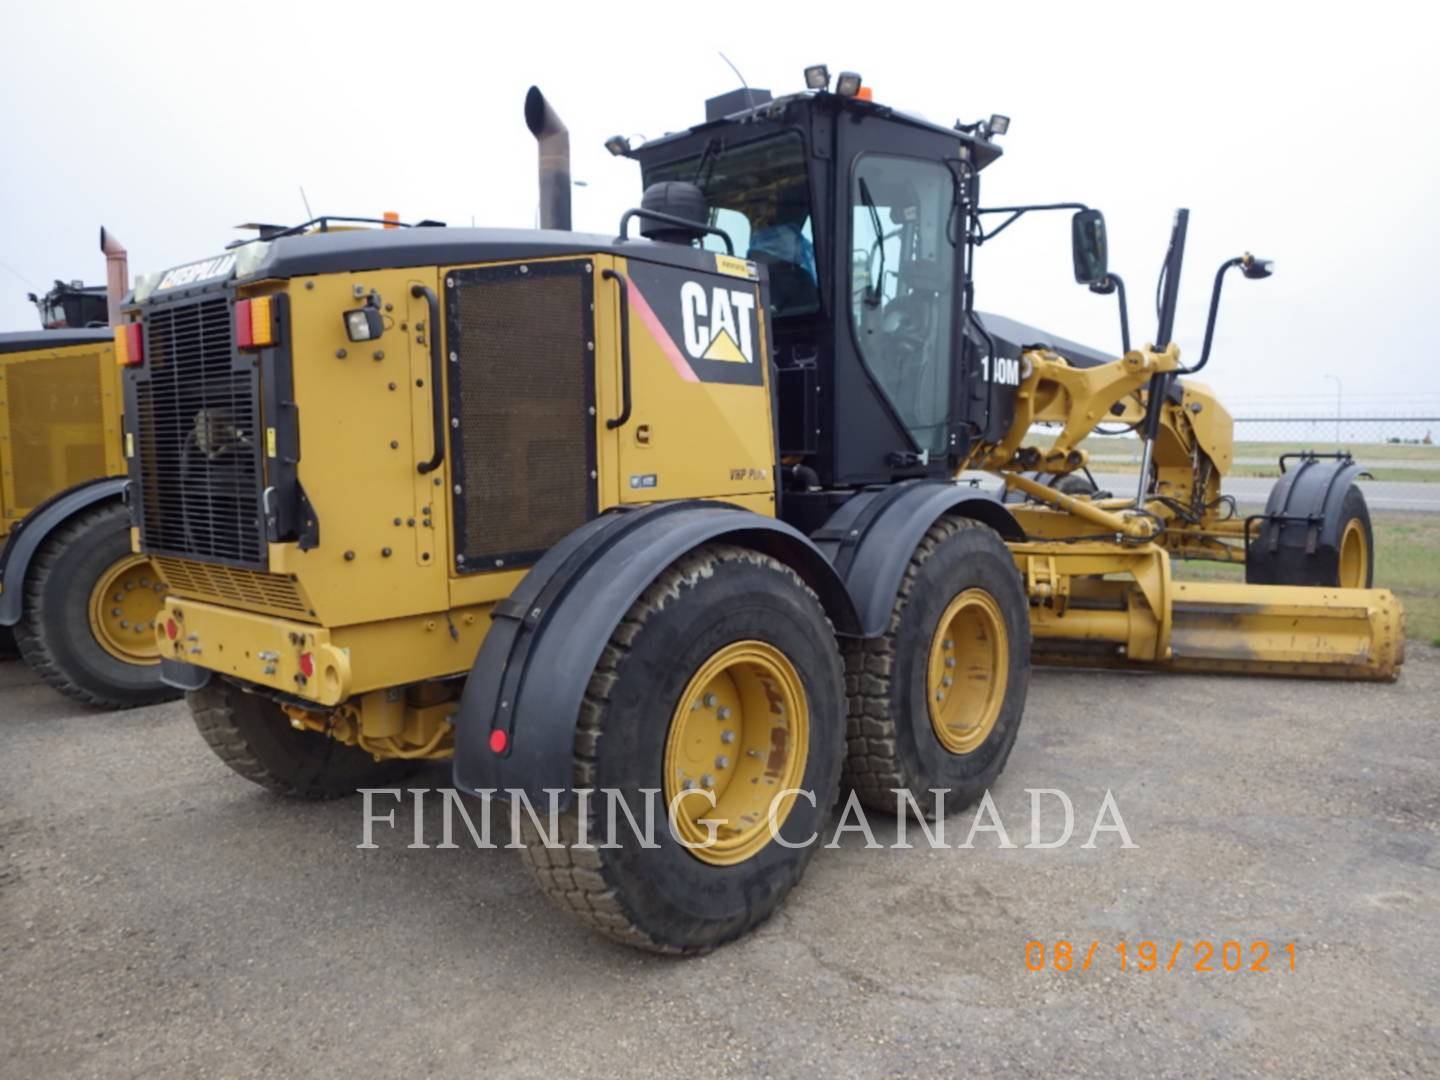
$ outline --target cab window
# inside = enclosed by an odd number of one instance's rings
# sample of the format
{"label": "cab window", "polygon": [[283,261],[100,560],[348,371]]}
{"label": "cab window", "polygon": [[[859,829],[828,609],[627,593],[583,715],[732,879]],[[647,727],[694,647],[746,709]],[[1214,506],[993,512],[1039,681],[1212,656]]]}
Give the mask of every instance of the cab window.
{"label": "cab window", "polygon": [[953,345],[953,307],[955,300],[956,246],[952,220],[955,192],[953,176],[946,166],[917,159],[871,154],[857,160],[851,182],[851,258],[850,303],[856,339],[865,365],[911,434],[919,450],[940,456],[947,448]]}
{"label": "cab window", "polygon": [[[710,210],[710,223],[730,235],[736,254],[766,265],[770,282],[771,314],[776,317],[813,313],[819,309],[818,270],[815,252],[809,186],[803,142],[798,134],[786,133],[735,146],[714,145],[706,153],[648,169],[643,180],[646,186],[661,181],[681,180],[698,184],[705,194]],[[725,251],[722,239],[708,235],[701,241],[707,250]]]}

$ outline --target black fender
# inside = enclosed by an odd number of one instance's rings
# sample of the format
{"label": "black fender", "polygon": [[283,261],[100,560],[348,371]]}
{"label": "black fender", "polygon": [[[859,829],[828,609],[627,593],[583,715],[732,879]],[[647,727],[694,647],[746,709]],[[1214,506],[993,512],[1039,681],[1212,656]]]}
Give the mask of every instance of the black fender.
{"label": "black fender", "polygon": [[923,480],[863,491],[842,505],[812,538],[831,561],[853,599],[860,617],[862,637],[875,637],[885,632],[909,559],[928,529],[943,515],[954,514],[984,522],[1007,540],[1018,541],[1025,539],[1023,528],[996,496],[968,486],[940,480]]}
{"label": "black fender", "polygon": [[1364,468],[1346,455],[1332,458],[1303,455],[1297,465],[1285,472],[1274,485],[1253,536],[1247,520],[1247,583],[1324,584],[1333,568],[1325,564],[1339,549],[1344,516],[1343,511],[1347,492],[1364,473]]}
{"label": "black fender", "polygon": [[667,565],[706,542],[726,541],[770,554],[791,567],[815,590],[838,633],[854,635],[859,626],[852,600],[827,560],[806,536],[785,523],[725,503],[684,500],[604,514],[571,533],[543,555],[511,594],[492,609],[491,624],[470,672],[455,721],[454,783],[464,791],[521,789],[539,806],[546,789],[561,789],[560,806],[567,806],[572,798],[574,734],[585,689],[607,643],[627,611]]}
{"label": "black fender", "polygon": [[24,586],[29,567],[36,553],[51,533],[75,514],[96,504],[109,500],[123,500],[128,479],[124,477],[103,477],[65,489],[36,506],[11,530],[0,557],[0,626],[14,626],[22,619]]}

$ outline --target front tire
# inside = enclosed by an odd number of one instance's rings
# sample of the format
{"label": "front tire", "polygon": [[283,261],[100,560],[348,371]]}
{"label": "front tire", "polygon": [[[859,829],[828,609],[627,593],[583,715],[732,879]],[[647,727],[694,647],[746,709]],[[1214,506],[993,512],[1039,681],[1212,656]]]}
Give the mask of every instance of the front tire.
{"label": "front tire", "polygon": [[120,503],[110,502],[85,510],[59,526],[38,551],[26,577],[23,615],[14,632],[21,655],[42,678],[58,691],[89,706],[108,709],[128,708],[173,699],[180,693],[162,683],[153,622],[163,602],[164,586],[146,559],[131,553],[129,514]]}
{"label": "front tire", "polygon": [[896,789],[908,789],[922,813],[932,817],[936,805],[930,792],[945,788],[944,811],[951,814],[973,804],[1002,772],[1016,738],[1028,690],[1031,643],[1028,606],[1012,556],[996,532],[977,521],[946,516],[929,529],[909,562],[886,633],[878,638],[847,642],[845,653],[849,707],[845,780],[867,807],[894,812],[897,806]]}
{"label": "front tire", "polygon": [[[773,913],[802,875],[837,796],[843,743],[843,674],[833,632],[816,596],[789,567],[756,551],[711,544],[678,560],[649,587],[616,628],[589,683],[576,734],[575,787],[595,789],[586,809],[586,845],[580,845],[578,808],[561,818],[560,845],[547,847],[531,821],[523,824],[524,856],[545,893],[585,924],[620,942],[655,952],[700,953],[749,932]],[[643,824],[647,789],[660,789],[653,846],[644,846],[617,808],[615,848],[606,847],[606,790],[616,791]],[[712,847],[687,849],[680,840],[695,845],[701,817],[721,820]],[[765,815],[774,799],[779,836],[796,847],[776,843]],[[808,794],[776,799],[784,788],[799,788]],[[714,792],[715,809],[698,793]]]}
{"label": "front tire", "polygon": [[[1373,581],[1374,549],[1373,529],[1367,503],[1360,486],[1352,484],[1346,491],[1338,510],[1339,521],[1334,527],[1335,542],[1325,542],[1318,535],[1330,535],[1331,522],[1327,521],[1320,527],[1312,549],[1309,528],[1303,522],[1286,525],[1266,523],[1246,550],[1246,583],[1353,588],[1371,588]],[[1281,530],[1274,551],[1268,541],[1268,533],[1277,528]]]}
{"label": "front tire", "polygon": [[348,795],[361,788],[390,786],[412,771],[416,763],[403,760],[375,760],[369,753],[310,730],[296,730],[277,703],[217,678],[203,689],[186,695],[196,727],[216,756],[238,775],[279,795],[302,800],[328,800]]}

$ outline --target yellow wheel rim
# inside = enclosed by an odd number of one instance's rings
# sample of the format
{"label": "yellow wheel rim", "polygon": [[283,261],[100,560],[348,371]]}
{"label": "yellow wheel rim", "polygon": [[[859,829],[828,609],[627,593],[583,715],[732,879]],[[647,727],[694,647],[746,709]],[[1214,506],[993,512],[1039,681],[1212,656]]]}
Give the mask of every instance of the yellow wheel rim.
{"label": "yellow wheel rim", "polygon": [[995,599],[982,589],[965,589],[952,600],[939,621],[929,652],[927,675],[927,705],[934,733],[945,749],[956,756],[971,753],[985,742],[996,724],[1004,699],[1008,681],[1008,637],[1002,613]]}
{"label": "yellow wheel rim", "polygon": [[148,560],[141,556],[130,554],[116,561],[101,575],[92,588],[88,607],[90,627],[95,640],[108,654],[125,663],[148,666],[159,663],[159,648],[154,630],[155,619],[163,604],[165,587]]}
{"label": "yellow wheel rim", "polygon": [[[775,646],[754,639],[725,645],[705,661],[688,682],[671,717],[665,745],[663,790],[675,835],[690,846],[692,855],[711,865],[730,866],[752,857],[770,841],[771,802],[785,790],[798,787],[804,775],[808,750],[808,703],[799,674],[791,661]],[[783,824],[794,804],[794,794],[783,797],[774,807],[775,829]],[[713,824],[716,838],[711,842],[709,822]]]}
{"label": "yellow wheel rim", "polygon": [[1352,518],[1347,523],[1342,535],[1340,550],[1339,569],[1339,586],[1347,588],[1364,588],[1367,584],[1367,570],[1369,561],[1367,537],[1360,519]]}

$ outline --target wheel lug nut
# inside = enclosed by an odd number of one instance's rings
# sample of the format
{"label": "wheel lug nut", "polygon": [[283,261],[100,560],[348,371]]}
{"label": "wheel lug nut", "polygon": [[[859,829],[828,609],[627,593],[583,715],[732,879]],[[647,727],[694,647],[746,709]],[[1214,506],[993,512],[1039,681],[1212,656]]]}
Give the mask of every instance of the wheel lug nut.
{"label": "wheel lug nut", "polygon": [[953,640],[948,638],[943,641],[943,648],[948,650],[953,648]]}
{"label": "wheel lug nut", "polygon": [[953,682],[952,678],[949,676],[945,676],[942,680],[942,685],[947,688],[951,686]]}
{"label": "wheel lug nut", "polygon": [[729,767],[730,762],[728,756],[721,755],[716,758],[715,765],[717,769],[723,770]]}
{"label": "wheel lug nut", "polygon": [[695,787],[695,781],[691,779],[686,779],[682,786],[682,790],[693,790]]}
{"label": "wheel lug nut", "polygon": [[943,691],[936,691],[935,696],[936,701],[942,701],[944,697]]}
{"label": "wheel lug nut", "polygon": [[953,668],[955,665],[955,660],[952,656],[952,658],[946,658],[945,663],[946,668]]}
{"label": "wheel lug nut", "polygon": [[120,624],[122,628],[127,629],[129,628],[130,624],[127,620],[122,620]]}
{"label": "wheel lug nut", "polygon": [[706,693],[702,699],[704,707],[709,708],[715,707],[717,700],[716,695],[712,693]]}
{"label": "wheel lug nut", "polygon": [[117,607],[112,609],[111,616],[117,618],[121,616],[123,612],[121,608]]}
{"label": "wheel lug nut", "polygon": [[712,774],[702,774],[701,781],[702,786],[708,789],[714,786],[715,780]]}
{"label": "wheel lug nut", "polygon": [[731,714],[730,708],[722,705],[717,711],[717,715],[720,720],[725,720],[729,718]]}
{"label": "wheel lug nut", "polygon": [[728,744],[733,742],[735,738],[735,734],[733,730],[728,729],[722,732],[721,737],[722,743]]}

